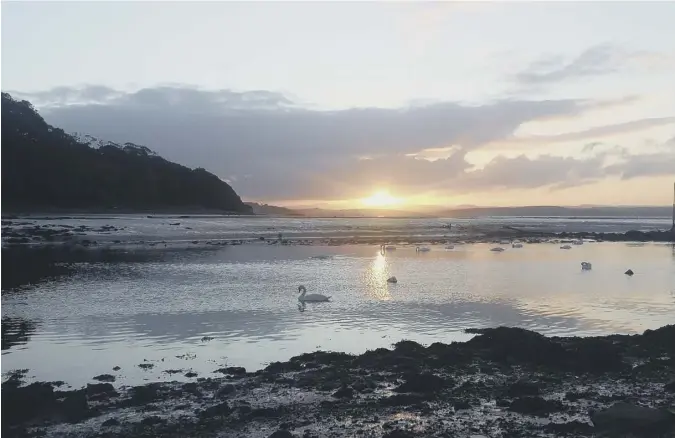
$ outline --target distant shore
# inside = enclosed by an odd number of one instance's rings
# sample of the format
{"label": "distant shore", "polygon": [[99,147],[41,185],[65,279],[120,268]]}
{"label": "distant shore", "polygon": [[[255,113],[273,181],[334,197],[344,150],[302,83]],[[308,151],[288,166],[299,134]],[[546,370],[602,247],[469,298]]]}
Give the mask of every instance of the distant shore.
{"label": "distant shore", "polygon": [[262,370],[251,372],[239,367],[221,368],[206,376],[187,375],[191,382],[156,382],[134,387],[120,387],[114,384],[120,368],[110,363],[111,373],[93,377],[93,383],[81,389],[62,390],[63,382],[35,382],[25,386],[26,369],[13,372],[2,386],[3,408],[3,431],[9,436],[93,436],[126,437],[157,436],[317,437],[339,437],[356,436],[396,438],[450,436],[512,436],[549,437],[565,435],[587,437],[628,432],[638,436],[671,436],[675,431],[675,416],[670,410],[675,402],[675,326],[670,325],[635,336],[616,335],[590,338],[568,337],[545,337],[534,332],[516,328],[471,330],[477,336],[464,343],[422,345],[409,341],[399,341],[392,350],[382,348],[356,356],[335,352],[307,353],[284,362],[274,362]]}

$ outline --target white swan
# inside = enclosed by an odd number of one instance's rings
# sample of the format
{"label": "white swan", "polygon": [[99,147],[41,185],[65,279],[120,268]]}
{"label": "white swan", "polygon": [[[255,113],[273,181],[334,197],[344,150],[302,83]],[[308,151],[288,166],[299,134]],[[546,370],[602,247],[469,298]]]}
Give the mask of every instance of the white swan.
{"label": "white swan", "polygon": [[300,285],[297,290],[302,292],[298,298],[298,301],[302,303],[309,302],[325,302],[329,301],[331,297],[320,294],[312,294],[306,295],[306,289],[304,285]]}
{"label": "white swan", "polygon": [[503,252],[504,250],[504,248],[498,247],[493,247],[495,248],[491,248],[490,251],[497,252]]}
{"label": "white swan", "polygon": [[418,247],[420,246],[416,247],[416,252],[426,252],[430,251],[430,248],[428,247]]}
{"label": "white swan", "polygon": [[584,244],[583,240],[580,239],[578,240],[573,241],[573,244],[576,245],[582,245]]}
{"label": "white swan", "polygon": [[447,250],[451,250],[454,249],[454,245],[449,245],[445,246],[446,251]]}
{"label": "white swan", "polygon": [[591,270],[592,268],[592,264],[588,262],[581,262],[582,270]]}
{"label": "white swan", "polygon": [[512,248],[522,248],[523,246],[523,244],[521,243],[513,243],[512,246]]}
{"label": "white swan", "polygon": [[389,283],[397,283],[397,278],[394,276],[393,276],[387,279],[388,284]]}
{"label": "white swan", "polygon": [[388,245],[381,244],[381,250],[396,250],[397,248],[396,246]]}

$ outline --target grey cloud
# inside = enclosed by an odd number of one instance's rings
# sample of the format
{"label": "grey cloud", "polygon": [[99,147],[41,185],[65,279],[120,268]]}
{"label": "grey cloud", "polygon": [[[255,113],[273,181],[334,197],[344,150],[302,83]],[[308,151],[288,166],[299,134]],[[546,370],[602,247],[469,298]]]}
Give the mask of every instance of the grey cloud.
{"label": "grey cloud", "polygon": [[546,186],[573,186],[586,184],[598,180],[604,176],[602,157],[595,157],[588,159],[577,159],[569,157],[564,157],[545,155],[533,159],[523,155],[513,158],[497,157],[487,164],[483,169],[466,173],[461,181],[462,187],[479,189],[484,188],[534,188]]}
{"label": "grey cloud", "polygon": [[[547,144],[577,141],[607,137],[619,134],[638,131],[659,126],[671,125],[675,124],[675,117],[666,117],[648,118],[613,124],[594,127],[579,131],[550,135],[536,135],[524,137],[513,137],[501,142],[496,142],[488,147],[495,149],[503,147],[505,144],[517,146],[538,146]],[[599,141],[585,145],[584,151],[592,150],[596,146],[600,145]],[[591,147],[589,148],[590,145],[596,145]]]}
{"label": "grey cloud", "polygon": [[618,72],[630,65],[643,65],[643,67],[652,68],[659,65],[669,66],[672,61],[670,56],[658,53],[646,51],[631,51],[609,44],[602,44],[589,48],[567,63],[561,56],[552,56],[544,57],[531,63],[528,67],[514,75],[514,80],[521,85],[531,86],[551,84],[577,78],[603,75]]}
{"label": "grey cloud", "polygon": [[[212,92],[181,87],[159,87],[115,96],[96,103],[72,104],[73,96],[60,89],[51,95],[42,92],[41,97],[66,96],[67,104],[46,106],[42,112],[47,121],[70,132],[80,132],[119,142],[130,141],[146,145],[168,159],[194,167],[204,167],[221,177],[235,181],[235,188],[245,197],[294,199],[345,197],[345,191],[354,191],[372,175],[387,177],[387,168],[396,167],[399,175],[408,173],[408,165],[424,174],[423,166],[449,178],[462,171],[463,157],[432,164],[400,156],[424,149],[457,145],[463,153],[487,143],[510,137],[519,126],[528,121],[577,115],[594,106],[593,102],[570,100],[525,101],[505,100],[479,106],[466,106],[451,102],[441,102],[397,109],[359,108],[336,111],[318,111],[301,108],[279,94],[261,91],[239,93],[226,90]],[[363,155],[388,157],[374,162],[358,161]],[[87,89],[79,89],[77,93],[86,93]]]}
{"label": "grey cloud", "polygon": [[[497,157],[482,170],[466,171],[472,166],[464,159],[468,152],[491,143],[509,140],[521,124],[536,120],[575,116],[605,103],[571,100],[504,100],[478,106],[468,106],[450,102],[438,102],[397,109],[359,108],[336,111],[320,111],[303,108],[281,94],[266,91],[238,92],[227,90],[207,91],[181,86],[164,86],[127,93],[102,87],[62,88],[40,93],[17,93],[16,97],[47,102],[40,110],[47,121],[70,132],[88,133],[103,139],[120,142],[130,141],[148,146],[167,159],[193,167],[204,167],[225,180],[231,181],[239,194],[250,199],[341,199],[363,195],[375,185],[392,185],[401,196],[429,190],[459,193],[464,190],[504,188],[530,188],[578,181],[584,183],[603,176],[601,153],[587,160],[545,156],[533,159],[523,156],[511,159]],[[425,149],[453,146],[453,153],[449,158],[429,161],[405,155]]]}
{"label": "grey cloud", "polygon": [[63,106],[63,105],[89,103],[104,103],[113,98],[122,96],[124,94],[108,87],[97,85],[93,85],[80,88],[66,87],[57,87],[49,90],[33,92],[27,92],[9,91],[9,93],[18,98],[29,100],[35,107],[46,107],[54,105]]}
{"label": "grey cloud", "polygon": [[596,149],[596,148],[604,145],[604,143],[600,142],[592,142],[585,145],[582,151],[585,153],[587,152],[591,152]]}
{"label": "grey cloud", "polygon": [[641,177],[656,176],[675,176],[675,150],[647,154],[627,156],[625,160],[621,163],[610,165],[605,170],[607,174],[620,176],[624,180]]}
{"label": "grey cloud", "polygon": [[266,109],[277,109],[284,106],[289,106],[294,104],[282,94],[263,90],[240,92],[228,90],[204,91],[192,87],[176,85],[142,89],[134,92],[128,92],[118,91],[104,86],[91,85],[77,88],[71,87],[59,87],[44,91],[34,92],[24,92],[10,91],[14,96],[31,101],[35,106],[60,107],[68,105],[104,104],[109,106],[143,108],[151,110],[159,110],[174,106],[180,106],[182,110],[190,112],[216,112],[229,110]]}
{"label": "grey cloud", "polygon": [[571,78],[611,73],[617,71],[623,58],[623,53],[616,48],[610,45],[599,45],[588,49],[568,63],[564,63],[561,58],[541,60],[536,61],[523,71],[519,72],[515,76],[516,81],[525,84],[533,84],[552,83],[562,81]]}

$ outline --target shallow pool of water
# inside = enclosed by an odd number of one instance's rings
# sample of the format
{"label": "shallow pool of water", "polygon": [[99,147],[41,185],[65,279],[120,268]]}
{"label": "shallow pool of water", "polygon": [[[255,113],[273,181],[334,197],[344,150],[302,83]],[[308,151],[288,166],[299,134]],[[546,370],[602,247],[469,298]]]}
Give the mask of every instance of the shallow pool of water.
{"label": "shallow pool of water", "polygon": [[[163,261],[79,265],[76,274],[2,296],[2,371],[30,368],[28,375],[40,380],[62,380],[79,387],[99,373],[115,374],[120,382],[133,384],[149,380],[181,378],[190,369],[207,378],[217,368],[228,365],[257,369],[269,362],[320,349],[358,353],[409,338],[423,343],[461,341],[470,337],[461,330],[471,327],[520,326],[551,335],[591,335],[615,333],[636,333],[675,322],[675,253],[671,245],[647,244],[637,247],[619,243],[589,243],[566,250],[550,244],[528,244],[496,254],[485,244],[459,245],[450,251],[436,245],[428,253],[417,253],[413,247],[401,247],[383,255],[376,246],[273,246],[258,244],[168,252]],[[298,308],[297,287],[303,283],[309,292],[332,295],[331,303],[308,304],[303,312]],[[592,262],[592,271],[581,271],[580,261]],[[385,282],[393,274],[399,279],[397,285]],[[630,277],[623,274],[630,267],[636,274]],[[149,370],[137,366],[143,363],[153,365]],[[181,373],[169,375],[166,371],[180,369]],[[312,258],[329,254],[327,259]]]}

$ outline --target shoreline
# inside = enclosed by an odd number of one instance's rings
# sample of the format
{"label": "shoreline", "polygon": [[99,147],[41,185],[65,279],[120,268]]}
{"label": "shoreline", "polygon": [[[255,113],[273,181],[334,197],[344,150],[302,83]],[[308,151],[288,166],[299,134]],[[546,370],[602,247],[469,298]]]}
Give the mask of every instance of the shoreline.
{"label": "shoreline", "polygon": [[392,350],[382,348],[357,355],[317,351],[272,364],[252,373],[238,367],[221,368],[206,376],[191,376],[191,382],[154,382],[139,386],[121,387],[114,385],[116,371],[112,363],[110,374],[100,375],[83,389],[61,391],[62,382],[36,382],[21,387],[26,370],[13,374],[2,386],[4,430],[10,436],[166,436],[321,437],[364,436],[370,437],[455,436],[595,436],[613,431],[620,424],[622,431],[634,429],[637,436],[671,436],[675,431],[675,415],[669,411],[675,404],[675,324],[638,335],[614,335],[598,337],[546,337],[525,329],[505,328],[469,330],[476,336],[465,342],[449,344],[434,343],[426,347],[411,341],[398,341]]}
{"label": "shoreline", "polygon": [[[148,235],[124,234],[125,226],[103,225],[95,227],[85,225],[55,224],[40,225],[25,221],[47,219],[40,216],[20,219],[2,219],[3,246],[27,244],[34,245],[44,245],[63,243],[86,246],[104,244],[109,247],[118,244],[146,244],[150,246],[176,241],[182,241],[205,245],[240,244],[252,242],[263,242],[269,244],[321,244],[334,245],[357,244],[397,245],[414,244],[457,244],[484,243],[509,244],[515,241],[526,243],[542,243],[551,242],[572,243],[576,240],[591,242],[675,242],[675,230],[653,230],[647,231],[631,230],[624,232],[598,232],[582,231],[568,232],[538,231],[507,226],[499,227],[464,225],[451,229],[443,225],[428,228],[424,234],[412,234],[405,232],[381,232],[377,228],[360,230],[349,227],[343,230],[304,232],[284,232],[280,229],[274,228],[263,231],[240,232],[236,235],[223,236],[213,232],[206,234],[192,234],[191,227],[181,226],[181,222],[162,224],[170,232],[181,230],[181,234]],[[191,216],[170,216],[161,219],[185,219]],[[50,220],[75,219],[72,217],[57,217]],[[202,216],[206,218],[221,216]],[[280,238],[282,231],[285,236]]]}

